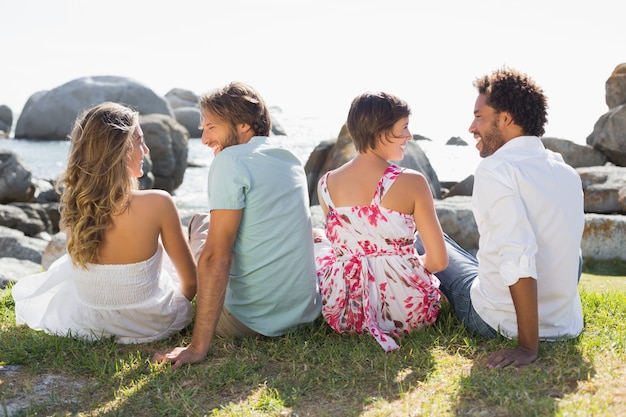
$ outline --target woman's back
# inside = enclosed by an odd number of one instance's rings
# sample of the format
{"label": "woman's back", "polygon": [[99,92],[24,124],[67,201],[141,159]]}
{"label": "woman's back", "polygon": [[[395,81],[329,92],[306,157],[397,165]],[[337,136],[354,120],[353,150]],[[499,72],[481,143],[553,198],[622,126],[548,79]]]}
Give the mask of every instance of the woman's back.
{"label": "woman's back", "polygon": [[380,202],[393,187],[394,182],[401,176],[402,169],[392,164],[384,172],[368,202],[351,206],[336,207],[325,182],[334,175],[327,174],[320,182],[321,199],[328,208],[325,231],[328,240],[323,240],[317,244],[318,273],[324,302],[322,312],[329,325],[339,332],[350,332],[361,333],[366,330],[373,335],[385,350],[397,349],[396,342],[385,334],[400,335],[435,321],[439,306],[438,280],[423,267],[413,245],[415,241],[415,226],[412,215],[380,206]]}
{"label": "woman's back", "polygon": [[162,217],[167,215],[167,211],[164,205],[163,197],[160,192],[150,191],[134,191],[127,207],[120,213],[112,216],[111,223],[104,231],[103,239],[99,247],[99,264],[129,264],[147,260],[155,254],[161,231]]}
{"label": "woman's back", "polygon": [[[354,187],[335,187],[335,193],[331,195],[331,190],[328,184],[332,181],[336,186],[339,181],[351,181],[350,175],[344,175],[339,178],[336,172],[328,173],[320,180],[320,188],[321,202],[326,207],[327,215],[326,230],[341,223],[341,228],[335,231],[343,235],[342,240],[345,241],[350,233],[356,240],[362,240],[366,237],[371,240],[383,241],[398,238],[414,239],[415,226],[412,213],[405,213],[394,208],[389,208],[382,205],[380,201],[387,200],[387,196],[396,186],[395,184],[402,175],[402,169],[390,164],[379,176],[371,189],[367,186],[358,187],[356,182]],[[337,202],[333,195],[339,195],[338,200],[344,204]],[[362,179],[362,183],[370,182],[367,179]],[[369,192],[369,198],[365,197]],[[345,170],[342,174],[346,174]]]}
{"label": "woman's back", "polygon": [[[383,174],[389,165],[386,161],[366,160],[362,155],[361,158],[355,159],[333,171],[327,182],[329,193],[332,197],[335,207],[365,206],[370,204]],[[411,215],[413,215],[415,195],[418,187],[412,186],[415,180],[411,176],[422,175],[414,171],[404,172],[397,177],[390,189],[386,190],[380,205],[392,210]]]}

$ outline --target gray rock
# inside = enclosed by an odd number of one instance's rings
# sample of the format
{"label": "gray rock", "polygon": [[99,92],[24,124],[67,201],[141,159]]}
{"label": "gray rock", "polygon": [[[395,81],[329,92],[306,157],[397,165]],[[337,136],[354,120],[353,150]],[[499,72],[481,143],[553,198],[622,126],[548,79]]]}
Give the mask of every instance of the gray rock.
{"label": "gray rock", "polygon": [[587,144],[591,146],[607,156],[608,160],[619,166],[626,166],[626,104],[615,107],[600,117],[594,126],[593,132],[586,139]]}
{"label": "gray rock", "polygon": [[31,261],[38,264],[41,264],[42,254],[47,244],[46,240],[25,236],[22,232],[2,226],[0,226],[0,257],[5,257]]}
{"label": "gray rock", "polygon": [[581,167],[600,166],[604,165],[608,160],[607,156],[598,150],[588,145],[580,145],[568,140],[555,138],[545,137],[541,139],[546,148],[561,155],[567,164],[575,168]]}
{"label": "gray rock", "polygon": [[468,144],[466,141],[459,137],[451,137],[446,143],[446,145],[455,146],[468,146]]}
{"label": "gray rock", "polygon": [[145,141],[150,151],[150,157],[153,163],[152,170],[154,177],[154,188],[165,190],[171,193],[182,184],[187,166],[188,148],[189,134],[186,129],[171,116],[159,114],[148,114],[150,115],[140,116],[140,123],[144,133]]}
{"label": "gray rock", "polygon": [[19,201],[27,202],[32,200],[35,192],[35,188],[32,183],[32,174],[19,155],[11,151],[0,149],[0,204]]}
{"label": "gray rock", "polygon": [[406,145],[403,159],[397,162],[399,166],[415,170],[421,172],[427,179],[434,199],[441,199],[441,186],[437,175],[425,153],[417,141],[409,141]]}
{"label": "gray rock", "polygon": [[13,121],[13,112],[8,106],[4,105],[0,105],[0,137],[9,137],[11,133],[12,129]]}
{"label": "gray rock", "polygon": [[626,63],[622,63],[616,67],[611,75],[607,80],[605,84],[605,98],[607,106],[612,109],[621,105],[626,104]]}
{"label": "gray rock", "polygon": [[475,175],[471,175],[463,180],[449,187],[449,191],[445,194],[443,198],[447,199],[454,196],[470,196],[473,194],[474,176]]}
{"label": "gray rock", "polygon": [[584,211],[587,213],[610,214],[626,214],[626,168],[613,166],[603,166],[599,167],[588,167],[578,168],[577,171],[581,178],[584,194]]}
{"label": "gray rock", "polygon": [[11,229],[18,230],[27,236],[35,236],[47,230],[47,226],[41,218],[41,212],[37,212],[36,209],[32,209],[28,207],[23,208],[12,204],[10,205],[0,205],[0,225]]}
{"label": "gray rock", "polygon": [[8,283],[17,281],[21,278],[30,275],[42,272],[42,266],[38,263],[27,260],[25,260],[7,257],[0,257],[0,289],[5,288]]}
{"label": "gray rock", "polygon": [[136,109],[142,114],[161,114],[173,116],[173,112],[167,101],[149,88],[142,84],[129,78],[114,76],[96,76],[76,79],[48,91],[43,91],[33,94],[27,102],[17,121],[14,137],[19,138],[52,140],[62,140],[67,138],[78,115],[88,108],[106,101],[112,101],[127,105]]}
{"label": "gray rock", "polygon": [[144,157],[144,162],[143,167],[144,175],[138,179],[139,183],[139,188],[143,190],[150,189],[154,187],[155,182],[155,178],[153,172],[152,174],[153,166],[152,160],[150,154],[146,154]]}
{"label": "gray rock", "polygon": [[55,188],[54,184],[49,180],[41,179],[32,177],[32,183],[35,188],[34,197],[34,201],[40,203],[50,203],[59,202],[60,198],[60,195]]}
{"label": "gray rock", "polygon": [[581,245],[583,257],[596,260],[610,260],[617,259],[626,261],[626,216],[620,215],[590,214],[585,214],[585,226]]}
{"label": "gray rock", "polygon": [[184,126],[187,130],[190,138],[200,138],[202,135],[202,131],[199,127],[201,120],[201,110],[197,107],[179,107],[174,109],[174,116],[177,122]]}
{"label": "gray rock", "polygon": [[475,219],[472,211],[471,202],[471,197],[458,195],[440,200],[435,200],[435,207],[439,221],[444,232],[459,244],[462,248],[471,253],[475,254],[478,248],[479,235]]}
{"label": "gray rock", "polygon": [[327,165],[327,161],[336,159],[336,155],[335,144],[340,141],[345,141],[346,139],[338,138],[340,139],[324,141],[318,144],[311,153],[304,167],[307,180],[310,204],[315,205],[319,204],[319,200],[317,192],[317,184],[319,180],[332,164]]}
{"label": "gray rock", "polygon": [[173,88],[165,94],[165,98],[169,103],[173,110],[180,108],[185,107],[192,107],[199,108],[199,97],[192,91],[180,88]]}

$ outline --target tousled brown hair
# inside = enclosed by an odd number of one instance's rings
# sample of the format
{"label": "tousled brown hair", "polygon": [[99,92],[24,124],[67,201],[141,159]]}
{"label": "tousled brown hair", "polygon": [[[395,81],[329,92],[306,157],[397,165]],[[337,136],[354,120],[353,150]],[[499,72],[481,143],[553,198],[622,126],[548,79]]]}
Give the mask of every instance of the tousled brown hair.
{"label": "tousled brown hair", "polygon": [[233,127],[239,123],[248,124],[257,136],[269,136],[271,129],[271,118],[269,110],[263,99],[255,89],[245,83],[239,82],[233,82],[224,87],[202,95],[200,99],[200,105],[202,109],[210,112],[230,123]]}

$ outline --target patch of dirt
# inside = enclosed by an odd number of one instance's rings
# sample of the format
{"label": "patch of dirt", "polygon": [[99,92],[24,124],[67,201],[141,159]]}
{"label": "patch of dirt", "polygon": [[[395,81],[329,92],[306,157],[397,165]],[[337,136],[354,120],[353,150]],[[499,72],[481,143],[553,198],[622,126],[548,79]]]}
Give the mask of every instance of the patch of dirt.
{"label": "patch of dirt", "polygon": [[78,395],[80,390],[90,384],[86,378],[79,378],[66,375],[46,373],[34,375],[21,371],[21,366],[9,365],[0,367],[0,416],[9,417],[32,406],[45,406],[49,405],[58,406],[79,401]]}

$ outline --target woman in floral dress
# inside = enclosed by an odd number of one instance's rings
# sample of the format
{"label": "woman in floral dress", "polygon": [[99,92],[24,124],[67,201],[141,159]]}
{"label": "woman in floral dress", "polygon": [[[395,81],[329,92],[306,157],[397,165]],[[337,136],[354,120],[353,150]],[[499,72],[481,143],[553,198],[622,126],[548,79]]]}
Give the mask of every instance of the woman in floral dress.
{"label": "woman in floral dress", "polygon": [[[432,273],[445,269],[448,260],[441,228],[436,213],[430,188],[425,176],[416,171],[399,167],[389,162],[402,160],[406,143],[413,138],[408,128],[410,109],[405,101],[384,92],[362,94],[353,100],[347,119],[347,127],[358,153],[353,159],[342,166],[325,174],[319,181],[318,192],[320,203],[326,217],[325,232],[316,231],[316,258],[323,300],[322,313],[327,323],[336,331],[342,333],[370,333],[386,351],[397,349],[398,345],[394,338],[433,323],[437,317],[440,302],[439,281]],[[420,234],[426,253],[420,256],[414,248],[415,232]]]}

